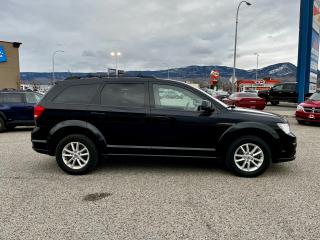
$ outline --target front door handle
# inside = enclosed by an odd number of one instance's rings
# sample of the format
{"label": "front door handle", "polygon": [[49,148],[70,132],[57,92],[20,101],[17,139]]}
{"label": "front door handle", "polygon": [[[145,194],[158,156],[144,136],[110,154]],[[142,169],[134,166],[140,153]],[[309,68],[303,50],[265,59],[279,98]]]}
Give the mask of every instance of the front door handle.
{"label": "front door handle", "polygon": [[156,115],[152,117],[154,120],[163,121],[171,121],[175,119],[166,115]]}

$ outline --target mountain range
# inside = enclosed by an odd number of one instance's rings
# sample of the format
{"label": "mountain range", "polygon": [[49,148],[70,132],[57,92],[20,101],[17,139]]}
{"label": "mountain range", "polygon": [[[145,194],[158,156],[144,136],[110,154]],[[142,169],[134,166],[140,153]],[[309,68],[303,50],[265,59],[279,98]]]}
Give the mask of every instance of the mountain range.
{"label": "mountain range", "polygon": [[[176,68],[169,69],[169,74],[171,79],[177,79],[200,80],[208,81],[210,74],[211,70],[218,70],[220,73],[220,77],[225,80],[229,79],[232,75],[233,70],[231,67],[223,66],[201,66],[194,65],[186,67]],[[271,65],[258,70],[258,76],[261,80],[261,78],[269,77],[275,79],[279,79],[283,81],[295,81],[297,71],[297,67],[291,63],[286,62]],[[26,83],[34,81],[44,84],[49,83],[52,79],[52,72],[21,72],[20,75],[22,82]],[[136,76],[153,76],[159,78],[168,78],[168,69],[163,70],[148,71],[129,71],[125,73],[125,76],[131,77]],[[75,76],[83,77],[93,75],[105,75],[105,73],[82,73],[60,72],[55,72],[55,80],[62,80],[68,77]],[[236,69],[236,73],[237,79],[256,79],[256,69],[248,70],[240,69]]]}

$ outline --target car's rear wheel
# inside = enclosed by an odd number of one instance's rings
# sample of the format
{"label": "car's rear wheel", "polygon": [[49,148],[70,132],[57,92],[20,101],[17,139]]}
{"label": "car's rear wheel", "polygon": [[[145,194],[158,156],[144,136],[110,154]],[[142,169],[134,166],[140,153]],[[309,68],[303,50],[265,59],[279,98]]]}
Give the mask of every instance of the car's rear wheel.
{"label": "car's rear wheel", "polygon": [[69,135],[61,140],[58,145],[56,149],[56,158],[57,162],[61,169],[70,174],[79,175],[87,173],[94,169],[98,163],[99,157],[98,151],[94,143],[87,137],[83,135]]}
{"label": "car's rear wheel", "polygon": [[1,132],[5,131],[6,127],[5,126],[4,120],[0,117],[0,132]]}
{"label": "car's rear wheel", "polygon": [[271,162],[271,152],[269,147],[261,138],[254,136],[244,136],[234,141],[231,145],[227,151],[226,160],[226,164],[229,170],[230,170],[237,175],[244,177],[255,177],[261,175],[269,166]]}
{"label": "car's rear wheel", "polygon": [[279,101],[271,101],[271,104],[274,106],[279,105]]}

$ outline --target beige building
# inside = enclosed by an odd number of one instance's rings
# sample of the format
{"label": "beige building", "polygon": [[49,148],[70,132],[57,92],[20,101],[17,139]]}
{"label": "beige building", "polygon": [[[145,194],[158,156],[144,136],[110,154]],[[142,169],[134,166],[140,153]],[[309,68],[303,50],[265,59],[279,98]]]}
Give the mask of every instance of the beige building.
{"label": "beige building", "polygon": [[7,88],[12,88],[19,89],[20,87],[20,77],[19,56],[19,48],[21,44],[22,43],[14,42],[10,42],[0,41],[0,89]]}

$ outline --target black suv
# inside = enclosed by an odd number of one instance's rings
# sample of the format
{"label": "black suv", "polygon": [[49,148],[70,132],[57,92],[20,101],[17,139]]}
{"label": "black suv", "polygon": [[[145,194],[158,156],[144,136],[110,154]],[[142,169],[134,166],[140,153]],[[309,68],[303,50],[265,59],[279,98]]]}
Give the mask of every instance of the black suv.
{"label": "black suv", "polygon": [[[273,105],[277,105],[281,102],[290,102],[297,103],[298,101],[298,95],[296,90],[297,84],[294,82],[287,82],[289,83],[278,84],[273,87],[269,90],[263,90],[258,92],[258,96],[265,99],[267,103],[269,102]],[[305,98],[306,97],[308,97],[312,94],[306,94]]]}
{"label": "black suv", "polygon": [[71,174],[83,174],[91,170],[96,166],[101,155],[108,156],[146,156],[211,158],[224,160],[228,168],[238,175],[250,177],[257,176],[265,171],[271,163],[294,160],[296,149],[296,137],[290,130],[288,123],[285,119],[273,114],[252,110],[230,107],[200,90],[194,88],[182,82],[149,78],[93,78],[89,79],[66,80],[58,83],[50,90],[35,108],[35,114],[36,126],[32,133],[32,139],[33,149],[37,152],[56,156],[57,163],[65,171]]}
{"label": "black suv", "polygon": [[17,126],[34,126],[34,105],[38,103],[42,97],[42,95],[38,93],[30,91],[12,90],[6,89],[8,90],[0,90],[0,132],[12,129]]}

